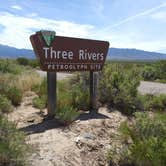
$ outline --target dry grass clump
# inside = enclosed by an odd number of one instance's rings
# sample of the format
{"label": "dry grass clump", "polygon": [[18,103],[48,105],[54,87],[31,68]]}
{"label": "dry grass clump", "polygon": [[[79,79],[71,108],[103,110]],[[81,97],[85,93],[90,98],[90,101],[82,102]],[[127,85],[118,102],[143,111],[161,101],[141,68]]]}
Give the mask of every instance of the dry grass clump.
{"label": "dry grass clump", "polygon": [[10,80],[9,86],[12,86],[13,88],[13,86],[19,89],[23,92],[28,91],[30,91],[34,85],[39,84],[41,83],[42,79],[36,72],[32,70],[33,71],[28,71],[20,74],[20,75],[15,76],[12,80]]}

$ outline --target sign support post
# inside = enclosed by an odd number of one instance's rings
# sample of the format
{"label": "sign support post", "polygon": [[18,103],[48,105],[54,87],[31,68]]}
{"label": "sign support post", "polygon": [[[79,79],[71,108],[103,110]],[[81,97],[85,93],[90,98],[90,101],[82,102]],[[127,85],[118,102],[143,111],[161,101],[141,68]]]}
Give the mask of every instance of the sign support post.
{"label": "sign support post", "polygon": [[90,113],[92,113],[96,112],[97,108],[97,100],[96,99],[97,95],[96,91],[97,93],[97,76],[95,72],[91,71],[90,72]]}
{"label": "sign support post", "polygon": [[56,88],[57,80],[56,82],[57,76],[56,72],[47,72],[47,84],[48,100],[48,116],[49,118],[53,118],[55,116],[57,101],[56,101],[57,99],[56,92]]}

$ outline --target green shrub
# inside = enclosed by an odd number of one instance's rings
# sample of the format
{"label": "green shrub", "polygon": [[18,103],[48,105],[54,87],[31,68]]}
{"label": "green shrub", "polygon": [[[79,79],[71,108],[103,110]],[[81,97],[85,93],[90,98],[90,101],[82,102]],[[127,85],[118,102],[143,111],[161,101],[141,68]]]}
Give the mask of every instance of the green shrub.
{"label": "green shrub", "polygon": [[166,60],[161,60],[163,61],[160,61],[147,65],[146,66],[142,68],[142,73],[141,73],[144,80],[154,81],[163,82],[165,83],[166,79]]}
{"label": "green shrub", "polygon": [[29,66],[31,66],[33,68],[39,67],[39,63],[38,60],[34,59],[33,60],[29,60]]}
{"label": "green shrub", "polygon": [[137,68],[133,68],[133,69],[128,71],[127,69],[123,68],[124,66],[120,64],[112,65],[108,64],[106,64],[101,74],[100,73],[99,90],[99,100],[100,102],[105,104],[106,103],[112,107],[114,107],[122,111],[122,113],[131,114],[136,110],[139,105],[139,101],[137,97],[137,88],[140,82],[140,78],[138,69]]}
{"label": "green shrub", "polygon": [[25,142],[25,134],[17,129],[15,124],[11,122],[10,122],[5,118],[0,115],[0,165],[3,166],[11,166],[9,165],[16,166],[25,166],[26,164],[27,152],[28,154],[29,149],[28,145]]}
{"label": "green shrub", "polygon": [[32,91],[34,91],[39,97],[46,96],[47,96],[47,80],[45,77],[41,82],[40,84],[36,84],[32,87]]}
{"label": "green shrub", "polygon": [[23,57],[19,57],[18,59],[17,57],[17,61],[19,65],[24,65],[25,66],[29,65],[29,60],[28,59]]}
{"label": "green shrub", "polygon": [[[109,153],[109,159],[111,159],[114,164],[114,157],[119,159],[118,160],[116,164],[122,165],[141,166],[165,166],[166,160],[166,113],[150,115],[146,113],[136,113],[135,115],[135,119],[132,123],[128,124],[127,122],[123,122],[121,125],[120,129],[121,133],[120,137],[123,143],[120,148],[119,151],[114,149],[114,150],[111,149]],[[121,151],[121,153],[118,152]]]}
{"label": "green shrub", "polygon": [[157,73],[155,68],[151,66],[146,66],[142,72],[142,76],[144,80],[148,80],[152,81],[156,79],[157,77]]}
{"label": "green shrub", "polygon": [[59,110],[56,112],[56,116],[59,120],[59,121],[65,125],[69,125],[71,123],[78,117],[80,113],[73,108],[74,107],[68,106],[63,106],[57,109]]}
{"label": "green shrub", "polygon": [[23,94],[21,90],[20,90],[15,87],[12,87],[8,90],[7,95],[8,97],[11,101],[14,106],[16,106],[20,105],[20,102],[21,104]]}
{"label": "green shrub", "polygon": [[11,102],[11,101],[7,99],[8,98],[2,95],[0,95],[0,113],[8,113],[12,111],[13,109]]}
{"label": "green shrub", "polygon": [[4,60],[0,60],[0,71],[1,73],[5,73],[20,74],[22,72],[22,68],[20,66],[16,64],[14,60],[2,59]]}
{"label": "green shrub", "polygon": [[47,97],[45,96],[44,98],[44,96],[40,98],[38,97],[34,98],[33,101],[33,106],[39,109],[43,109],[46,108],[47,102]]}
{"label": "green shrub", "polygon": [[57,106],[60,107],[68,105],[72,105],[72,98],[70,92],[69,94],[70,88],[70,86],[68,80],[59,80],[57,83]]}
{"label": "green shrub", "polygon": [[148,94],[146,95],[140,95],[139,97],[142,103],[144,110],[149,111],[157,111],[155,110],[160,111],[166,111],[166,95],[162,94],[158,96]]}
{"label": "green shrub", "polygon": [[89,74],[85,72],[86,73],[79,73],[73,76],[69,81],[69,92],[71,96],[72,100],[72,105],[73,107],[78,109],[81,110],[88,110],[89,108]]}

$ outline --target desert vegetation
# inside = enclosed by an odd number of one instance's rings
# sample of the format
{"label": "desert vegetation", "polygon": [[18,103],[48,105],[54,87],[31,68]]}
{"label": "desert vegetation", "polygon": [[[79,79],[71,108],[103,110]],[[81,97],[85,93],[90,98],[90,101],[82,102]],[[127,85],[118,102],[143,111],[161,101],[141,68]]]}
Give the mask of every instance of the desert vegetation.
{"label": "desert vegetation", "polygon": [[[166,102],[166,95],[153,95],[149,94],[143,95],[138,92],[138,88],[141,79],[142,80],[166,83],[166,61],[153,62],[149,63],[135,62],[115,62],[107,61],[102,71],[98,73],[98,105],[107,107],[111,110],[117,110],[119,111],[130,119],[122,124],[119,130],[119,135],[116,136],[115,141],[117,145],[113,148],[109,149],[108,154],[108,162],[113,165],[152,166],[163,166],[166,161],[166,150],[165,146],[166,142],[166,118],[165,114]],[[36,66],[38,69],[38,62],[34,60],[30,60],[23,58],[19,58],[15,60],[0,59],[0,134],[0,161],[0,165],[10,165],[11,162],[15,161],[15,165],[24,165],[26,160],[27,152],[26,154],[27,144],[25,144],[25,134],[17,129],[15,124],[7,120],[6,115],[15,110],[15,108],[19,106],[26,91],[32,91],[36,93],[36,96],[33,100],[33,106],[41,110],[45,109],[47,106],[47,83],[46,78],[41,78],[36,72]],[[58,109],[55,117],[64,125],[69,125],[82,113],[80,112],[89,110],[89,73],[83,72],[85,73],[76,73],[69,79],[58,81],[58,87],[57,91],[58,99],[57,103]]]}

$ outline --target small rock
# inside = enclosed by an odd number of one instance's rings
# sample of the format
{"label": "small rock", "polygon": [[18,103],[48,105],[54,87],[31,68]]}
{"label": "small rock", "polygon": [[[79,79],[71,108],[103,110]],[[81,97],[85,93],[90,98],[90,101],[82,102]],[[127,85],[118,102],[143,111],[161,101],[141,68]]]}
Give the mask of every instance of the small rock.
{"label": "small rock", "polygon": [[96,137],[92,134],[90,133],[86,133],[82,136],[86,139],[89,139],[94,140],[95,138]]}

